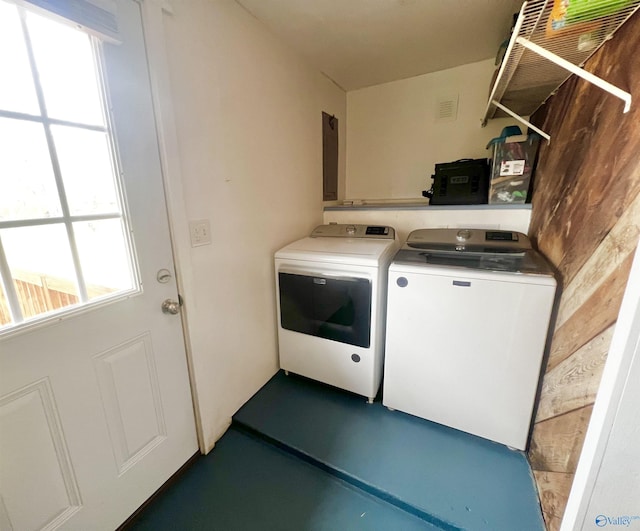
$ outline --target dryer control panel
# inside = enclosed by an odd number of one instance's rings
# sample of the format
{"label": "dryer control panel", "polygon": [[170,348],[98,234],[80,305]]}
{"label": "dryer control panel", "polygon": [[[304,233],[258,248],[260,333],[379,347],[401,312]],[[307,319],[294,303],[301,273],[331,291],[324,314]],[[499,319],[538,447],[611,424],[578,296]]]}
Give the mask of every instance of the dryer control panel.
{"label": "dryer control panel", "polygon": [[395,231],[393,227],[387,226],[372,225],[352,224],[342,224],[333,223],[325,225],[320,225],[313,230],[310,237],[330,237],[386,239],[395,240]]}

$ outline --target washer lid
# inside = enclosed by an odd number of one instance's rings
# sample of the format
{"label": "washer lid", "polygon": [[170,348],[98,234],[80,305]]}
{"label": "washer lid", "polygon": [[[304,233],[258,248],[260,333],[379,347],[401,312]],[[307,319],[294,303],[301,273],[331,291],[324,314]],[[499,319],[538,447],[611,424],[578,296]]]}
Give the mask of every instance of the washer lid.
{"label": "washer lid", "polygon": [[532,248],[529,238],[523,233],[512,231],[477,229],[458,228],[460,229],[423,229],[415,230],[409,234],[405,245],[406,249],[415,249],[443,253],[459,253],[484,255],[491,254],[522,254]]}
{"label": "washer lid", "polygon": [[409,249],[405,247],[397,252],[392,263],[397,264],[415,265],[424,267],[449,268],[460,268],[519,274],[553,276],[553,271],[542,255],[532,249],[516,254],[485,254],[461,252],[446,253],[415,249]]}

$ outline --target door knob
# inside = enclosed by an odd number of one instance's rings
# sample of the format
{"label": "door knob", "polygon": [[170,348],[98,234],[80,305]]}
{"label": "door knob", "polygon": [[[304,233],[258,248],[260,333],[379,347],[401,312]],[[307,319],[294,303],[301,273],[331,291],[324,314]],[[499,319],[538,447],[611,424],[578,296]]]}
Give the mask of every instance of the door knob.
{"label": "door knob", "polygon": [[172,314],[174,315],[179,313],[180,309],[180,302],[172,299],[167,299],[163,301],[161,307],[163,312],[168,314]]}

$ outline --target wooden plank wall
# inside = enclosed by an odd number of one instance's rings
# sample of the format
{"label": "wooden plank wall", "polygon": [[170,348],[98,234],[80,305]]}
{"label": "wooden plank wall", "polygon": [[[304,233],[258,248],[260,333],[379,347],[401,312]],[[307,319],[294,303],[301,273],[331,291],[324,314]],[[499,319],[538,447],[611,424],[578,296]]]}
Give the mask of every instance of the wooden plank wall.
{"label": "wooden plank wall", "polygon": [[588,425],[640,231],[640,16],[637,12],[587,63],[586,69],[631,93],[633,98],[632,110],[624,115],[621,101],[574,76],[533,116],[532,121],[552,136],[551,143],[542,145],[536,172],[530,236],[557,269],[562,288],[554,331],[538,404],[529,455],[541,498],[542,507],[548,530],[559,529]]}
{"label": "wooden plank wall", "polygon": [[11,317],[5,295],[1,285],[0,286],[0,326],[6,325],[11,322]]}

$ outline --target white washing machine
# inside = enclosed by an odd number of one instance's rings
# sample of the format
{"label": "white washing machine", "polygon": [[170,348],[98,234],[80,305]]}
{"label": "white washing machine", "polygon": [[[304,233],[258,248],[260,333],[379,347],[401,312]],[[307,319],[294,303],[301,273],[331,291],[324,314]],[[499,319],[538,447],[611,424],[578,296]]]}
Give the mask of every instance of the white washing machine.
{"label": "white washing machine", "polygon": [[386,305],[387,267],[399,246],[392,227],[359,225],[331,224],[317,227],[310,236],[287,245],[275,254],[275,267],[280,367],[285,370],[335,386],[366,397],[372,402],[378,391],[382,375],[384,352],[384,324]]}
{"label": "white washing machine", "polygon": [[389,271],[383,402],[386,406],[522,450],[526,448],[556,287],[552,270],[542,256],[533,249],[526,235],[516,232],[473,229],[421,229],[411,233],[390,264]]}

